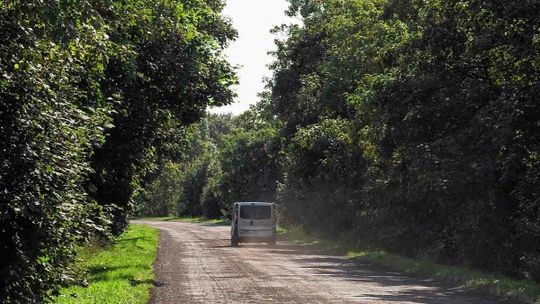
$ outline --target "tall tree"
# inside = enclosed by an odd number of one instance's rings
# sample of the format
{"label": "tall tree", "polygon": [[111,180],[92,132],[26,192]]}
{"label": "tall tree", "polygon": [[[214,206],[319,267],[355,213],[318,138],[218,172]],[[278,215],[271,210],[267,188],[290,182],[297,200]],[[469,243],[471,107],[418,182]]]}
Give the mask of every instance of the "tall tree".
{"label": "tall tree", "polygon": [[200,119],[208,106],[218,106],[231,102],[233,94],[229,87],[236,82],[232,68],[221,56],[222,49],[236,34],[228,22],[219,15],[224,5],[219,1],[157,1],[129,0],[114,2],[111,31],[111,41],[118,46],[117,56],[111,58],[106,70],[104,85],[108,96],[112,96],[117,103],[113,117],[113,125],[103,146],[96,151],[93,161],[95,173],[89,186],[93,197],[103,206],[115,206],[113,225],[113,232],[117,234],[124,230],[135,183],[144,183],[145,177],[155,168],[156,158],[155,151],[164,128],[171,119],[178,121],[180,125],[187,125]]}
{"label": "tall tree", "polygon": [[90,2],[53,2],[3,1],[0,5],[0,241],[0,303],[38,303],[66,276],[65,268],[74,252],[75,245],[82,242],[90,234],[103,228],[99,208],[82,189],[91,170],[89,159],[93,149],[104,140],[103,131],[110,121],[107,114],[110,107],[100,89],[100,82],[108,55],[108,44],[105,24]]}

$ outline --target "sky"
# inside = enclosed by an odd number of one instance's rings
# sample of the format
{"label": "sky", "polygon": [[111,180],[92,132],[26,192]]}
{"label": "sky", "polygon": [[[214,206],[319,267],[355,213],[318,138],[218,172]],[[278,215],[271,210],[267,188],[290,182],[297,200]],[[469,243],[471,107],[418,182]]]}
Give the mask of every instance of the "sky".
{"label": "sky", "polygon": [[233,104],[222,107],[209,109],[211,113],[228,113],[239,114],[248,109],[250,104],[255,104],[258,100],[257,94],[263,91],[264,86],[263,77],[270,77],[271,73],[268,69],[267,65],[272,62],[272,56],[266,53],[275,49],[274,44],[275,36],[269,32],[275,26],[284,23],[291,23],[292,19],[286,16],[284,12],[289,6],[286,0],[227,0],[227,4],[222,14],[232,19],[233,26],[238,32],[238,38],[225,50],[225,54],[231,64],[239,66],[237,71],[240,84],[234,88],[237,96]]}

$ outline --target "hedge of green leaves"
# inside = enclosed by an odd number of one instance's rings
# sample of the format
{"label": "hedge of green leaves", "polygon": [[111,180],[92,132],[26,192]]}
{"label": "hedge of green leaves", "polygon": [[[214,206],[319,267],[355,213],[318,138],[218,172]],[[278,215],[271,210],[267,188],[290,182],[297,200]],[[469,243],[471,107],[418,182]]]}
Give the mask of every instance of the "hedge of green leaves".
{"label": "hedge of green leaves", "polygon": [[282,134],[291,140],[284,145],[288,156],[283,168],[286,179],[278,195],[290,219],[315,230],[353,232],[357,241],[386,248],[396,252],[507,273],[516,276],[540,280],[540,145],[540,106],[538,102],[540,67],[540,3],[533,1],[518,2],[461,0],[450,1],[353,0],[349,1],[291,1],[291,14],[303,18],[304,26],[285,27],[288,39],[278,44],[273,78],[270,84],[271,100],[262,105],[271,117],[276,117],[283,123]]}
{"label": "hedge of green leaves", "polygon": [[221,50],[236,33],[221,16],[222,4],[218,1],[150,1],[136,0],[114,1],[105,0],[85,1],[10,1],[0,3],[0,257],[0,303],[30,303],[41,302],[53,293],[58,284],[70,279],[67,267],[73,256],[75,246],[83,243],[92,235],[119,234],[124,230],[133,192],[151,177],[158,160],[172,152],[168,145],[171,139],[180,136],[179,127],[198,120],[208,106],[230,103],[232,96],[229,86],[236,81],[233,71],[221,56]]}

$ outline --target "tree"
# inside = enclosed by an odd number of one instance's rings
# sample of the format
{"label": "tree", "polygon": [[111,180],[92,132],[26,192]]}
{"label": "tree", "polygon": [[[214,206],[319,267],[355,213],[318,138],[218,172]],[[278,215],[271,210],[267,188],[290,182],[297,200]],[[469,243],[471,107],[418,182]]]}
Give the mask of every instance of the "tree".
{"label": "tree", "polygon": [[100,232],[104,223],[103,210],[92,201],[82,189],[91,170],[89,159],[93,149],[105,139],[103,133],[110,121],[108,115],[109,105],[101,93],[100,81],[103,74],[103,67],[108,57],[106,28],[95,8],[76,1],[66,3],[4,1],[0,6],[0,187],[0,253],[0,303],[38,303],[67,276],[66,268],[77,244],[81,244],[90,234]]}
{"label": "tree", "polygon": [[[346,232],[355,227],[359,241],[413,256],[427,256],[445,262],[466,264],[485,269],[503,271],[516,276],[538,278],[538,245],[539,239],[537,186],[538,182],[538,105],[534,101],[538,88],[538,19],[539,5],[535,2],[508,4],[496,1],[300,1],[292,0],[289,13],[302,18],[304,24],[280,27],[289,37],[278,42],[273,76],[260,104],[266,119],[279,121],[279,133],[284,137],[283,150],[287,156],[278,196],[288,207],[290,219],[316,230],[316,223],[328,217],[329,224],[321,230],[337,229]],[[352,219],[344,216],[350,224],[340,228],[330,211],[342,209],[347,198],[333,191],[345,185],[345,181],[356,181],[356,186],[350,186]],[[311,195],[318,185],[328,185],[318,196]],[[340,133],[349,134],[351,141],[340,143]],[[347,128],[333,128],[331,121],[338,121]],[[346,168],[351,160],[356,160],[359,165]],[[339,143],[344,148],[336,151],[332,146]],[[333,177],[325,180],[323,172]]]}
{"label": "tree", "polygon": [[236,82],[232,68],[221,56],[222,49],[236,34],[228,22],[219,15],[224,4],[214,1],[181,2],[132,0],[115,2],[111,34],[111,39],[117,46],[119,50],[107,66],[104,85],[108,95],[115,96],[117,103],[113,117],[114,128],[109,131],[105,144],[96,151],[93,161],[95,173],[89,186],[93,197],[103,206],[115,206],[113,231],[116,235],[124,229],[128,212],[131,208],[131,201],[135,184],[145,184],[144,178],[156,170],[156,159],[155,150],[159,143],[159,134],[163,133],[163,127],[172,119],[185,126],[200,119],[209,105],[216,106],[226,104],[232,101],[233,94],[229,87]]}
{"label": "tree", "polygon": [[[534,45],[536,32],[539,26],[536,16],[540,8],[536,3],[522,3],[502,6],[499,1],[446,1],[419,6],[414,21],[424,32],[415,42],[402,50],[407,68],[402,71],[398,80],[378,95],[375,110],[376,124],[385,126],[384,131],[372,136],[371,144],[380,147],[383,166],[376,179],[388,181],[385,193],[392,193],[383,200],[398,206],[400,215],[410,219],[398,224],[406,235],[398,235],[402,239],[421,239],[433,254],[447,261],[461,262],[488,269],[505,271],[510,274],[538,278],[538,266],[533,247],[537,248],[540,235],[524,211],[533,216],[538,216],[537,199],[516,194],[538,181],[529,174],[538,170],[535,160],[538,149],[537,126],[538,106],[534,101],[538,71],[534,63],[539,54],[529,45]],[[529,223],[527,232],[521,229],[524,223]]]}

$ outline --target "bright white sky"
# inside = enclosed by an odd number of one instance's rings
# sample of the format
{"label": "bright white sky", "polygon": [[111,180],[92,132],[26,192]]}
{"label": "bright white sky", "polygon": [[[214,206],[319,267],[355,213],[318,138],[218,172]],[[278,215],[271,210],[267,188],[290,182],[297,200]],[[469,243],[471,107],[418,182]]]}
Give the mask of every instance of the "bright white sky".
{"label": "bright white sky", "polygon": [[275,37],[269,32],[273,27],[284,23],[291,23],[292,19],[286,16],[284,12],[288,7],[288,2],[284,0],[226,0],[226,6],[222,14],[231,18],[234,27],[238,32],[238,38],[224,51],[231,64],[239,66],[238,73],[240,84],[234,88],[238,96],[232,105],[210,109],[210,113],[229,113],[238,114],[248,109],[250,104],[255,104],[258,100],[257,94],[263,91],[264,86],[262,78],[272,76],[267,66],[272,61],[272,57],[266,53],[275,49],[274,44]]}

